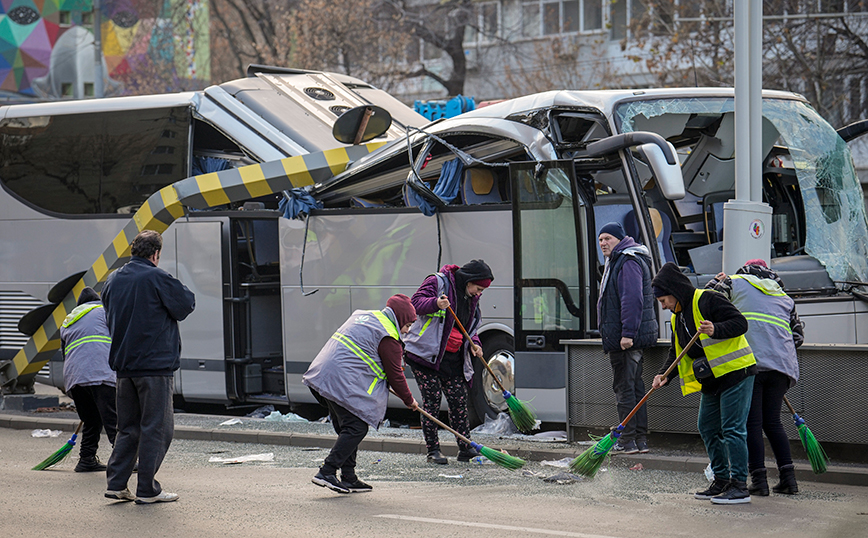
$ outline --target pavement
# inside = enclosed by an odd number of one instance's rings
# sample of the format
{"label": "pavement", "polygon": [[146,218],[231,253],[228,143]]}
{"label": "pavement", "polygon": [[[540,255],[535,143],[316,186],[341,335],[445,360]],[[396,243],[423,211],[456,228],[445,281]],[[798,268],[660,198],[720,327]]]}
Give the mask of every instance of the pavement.
{"label": "pavement", "polygon": [[[310,448],[330,448],[334,443],[335,435],[330,424],[305,421],[286,421],[289,417],[284,415],[280,421],[257,418],[175,413],[175,439],[228,442]],[[659,443],[653,435],[649,440],[651,452],[647,454],[613,455],[609,466],[630,468],[641,464],[643,469],[694,473],[702,473],[709,462],[698,439],[691,443],[670,443],[661,435]],[[576,457],[594,442],[570,443],[520,434],[492,435],[473,433],[474,441],[490,448],[500,449],[529,461],[554,461]],[[410,454],[424,454],[426,450],[421,431],[406,427],[382,427],[377,431],[372,429],[358,448],[363,451]],[[73,432],[78,422],[77,414],[61,407],[48,412],[0,410],[0,427],[23,430],[46,429]],[[797,480],[843,485],[868,486],[868,465],[829,463],[827,473],[814,475],[807,460],[796,460]],[[440,431],[443,454],[452,457],[458,454],[454,439],[448,432]],[[776,473],[774,462],[768,461],[770,480]],[[61,404],[70,401],[61,397]],[[230,420],[237,423],[223,425]]]}

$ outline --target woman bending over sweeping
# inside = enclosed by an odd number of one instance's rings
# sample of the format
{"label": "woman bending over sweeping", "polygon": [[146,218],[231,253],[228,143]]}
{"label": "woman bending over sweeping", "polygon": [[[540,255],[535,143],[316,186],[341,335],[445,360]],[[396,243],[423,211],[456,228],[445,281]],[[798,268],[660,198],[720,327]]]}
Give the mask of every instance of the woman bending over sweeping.
{"label": "woman bending over sweeping", "polygon": [[[473,378],[472,355],[484,360],[481,342],[476,334],[481,318],[479,303],[482,293],[494,279],[491,269],[483,260],[472,260],[460,268],[456,265],[444,265],[439,272],[428,276],[410,299],[419,317],[405,338],[405,359],[412,369],[423,398],[422,408],[434,417],[440,412],[441,394],[446,396],[450,425],[462,435],[469,438],[469,424],[467,410],[468,387]],[[423,416],[421,422],[426,443],[428,462],[444,465],[449,461],[441,454],[437,425]],[[459,439],[458,461],[466,462],[479,455],[474,448]],[[472,344],[466,341],[448,310],[450,306],[473,340]]]}

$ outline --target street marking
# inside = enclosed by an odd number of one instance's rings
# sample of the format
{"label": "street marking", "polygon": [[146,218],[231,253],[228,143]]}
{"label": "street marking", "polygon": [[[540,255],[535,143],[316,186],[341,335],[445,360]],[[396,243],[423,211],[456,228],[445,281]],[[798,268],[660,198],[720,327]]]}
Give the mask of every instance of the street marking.
{"label": "street marking", "polygon": [[563,536],[577,538],[616,538],[611,536],[582,533],[523,527],[485,523],[426,518],[419,517],[388,514],[374,515],[374,517],[400,520],[470,527],[493,529],[517,532],[541,534],[556,536]]}

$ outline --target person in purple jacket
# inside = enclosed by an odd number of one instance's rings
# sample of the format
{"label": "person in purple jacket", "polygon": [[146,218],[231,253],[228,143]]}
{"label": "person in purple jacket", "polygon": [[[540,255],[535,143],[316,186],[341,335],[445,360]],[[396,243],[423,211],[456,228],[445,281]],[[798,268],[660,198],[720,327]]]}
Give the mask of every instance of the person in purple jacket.
{"label": "person in purple jacket", "polygon": [[[600,248],[606,259],[600,287],[598,306],[598,317],[604,352],[608,354],[613,372],[613,387],[616,398],[619,420],[623,421],[644,394],[642,349],[649,347],[657,342],[658,330],[655,301],[651,288],[651,261],[647,247],[635,242],[633,238],[626,235],[622,226],[616,222],[610,222],[602,227],[598,236]],[[613,450],[620,454],[647,453],[647,411],[644,405],[626,426]]]}
{"label": "person in purple jacket", "polygon": [[[494,277],[490,268],[483,260],[472,260],[460,268],[456,265],[444,265],[439,272],[428,276],[410,299],[419,316],[404,339],[406,362],[410,365],[423,398],[422,408],[435,417],[440,412],[441,394],[446,396],[450,424],[457,432],[469,438],[469,422],[467,412],[468,387],[473,378],[472,356],[484,361],[481,342],[476,334],[481,318],[479,303],[482,293],[491,283]],[[423,417],[421,421],[430,463],[447,464],[449,460],[441,453],[437,427],[433,422]],[[459,439],[458,461],[466,462],[480,454],[470,445]],[[472,343],[466,342],[447,306],[452,308],[462,325],[471,337]]]}

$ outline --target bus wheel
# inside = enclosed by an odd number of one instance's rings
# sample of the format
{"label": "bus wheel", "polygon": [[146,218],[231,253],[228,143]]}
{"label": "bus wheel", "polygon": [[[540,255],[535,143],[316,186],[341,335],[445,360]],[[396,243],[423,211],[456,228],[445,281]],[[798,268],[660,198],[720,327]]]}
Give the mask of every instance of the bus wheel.
{"label": "bus wheel", "polygon": [[[502,411],[506,411],[507,407],[503,397],[502,392],[483,365],[479,363],[479,359],[474,358],[474,371],[473,384],[469,392],[469,399],[468,412],[471,429],[483,423],[486,417],[494,418]],[[501,333],[487,337],[482,337],[482,344],[485,359],[507,390],[514,391],[514,337]]]}

